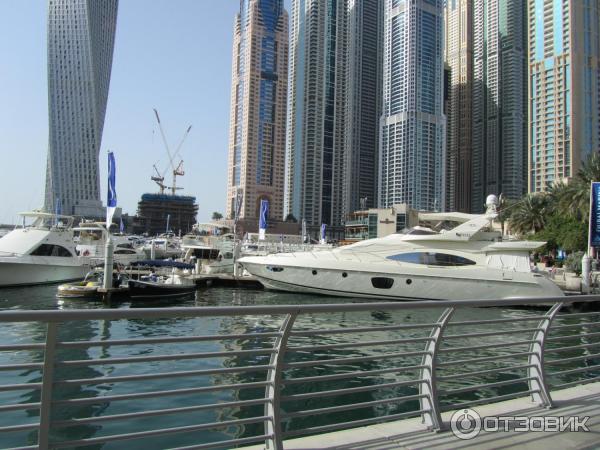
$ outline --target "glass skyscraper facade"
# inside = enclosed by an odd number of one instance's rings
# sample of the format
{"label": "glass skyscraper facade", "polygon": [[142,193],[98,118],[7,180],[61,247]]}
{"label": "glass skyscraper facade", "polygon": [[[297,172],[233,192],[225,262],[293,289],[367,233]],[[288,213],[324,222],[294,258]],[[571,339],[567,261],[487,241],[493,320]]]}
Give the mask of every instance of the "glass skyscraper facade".
{"label": "glass skyscraper facade", "polygon": [[471,211],[477,213],[484,212],[486,196],[492,194],[518,200],[526,191],[526,130],[527,105],[526,100],[527,85],[526,6],[524,0],[482,0],[474,2],[473,36],[473,138]]}
{"label": "glass skyscraper facade", "polygon": [[51,212],[59,210],[64,214],[98,217],[104,214],[100,197],[99,156],[110,81],[117,16],[118,0],[48,0],[48,80],[49,136],[45,197],[45,210]]}
{"label": "glass skyscraper facade", "polygon": [[240,13],[236,16],[234,32],[228,179],[226,215],[230,218],[234,216],[237,196],[241,194],[243,199],[239,218],[258,218],[261,200],[268,200],[270,205],[270,216],[277,220],[283,219],[283,201],[288,54],[288,15],[283,6],[283,0],[240,0]]}
{"label": "glass skyscraper facade", "polygon": [[379,206],[386,208],[395,204],[406,203],[413,208],[427,210],[441,210],[445,204],[445,142],[446,125],[443,110],[443,45],[444,21],[442,0],[386,0],[384,22],[383,89],[383,115],[381,121],[381,134],[379,172]]}
{"label": "glass skyscraper facade", "polygon": [[545,191],[553,182],[568,180],[576,174],[582,163],[591,153],[599,149],[600,124],[598,114],[600,77],[599,22],[599,0],[528,0],[529,26],[528,34],[529,40],[529,192]]}

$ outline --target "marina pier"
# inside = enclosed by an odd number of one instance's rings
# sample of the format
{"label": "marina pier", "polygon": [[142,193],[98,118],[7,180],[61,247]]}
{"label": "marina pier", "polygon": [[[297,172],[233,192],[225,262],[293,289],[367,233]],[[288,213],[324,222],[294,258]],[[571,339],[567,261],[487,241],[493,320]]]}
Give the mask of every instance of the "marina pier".
{"label": "marina pier", "polygon": [[[549,298],[423,302],[312,304],[180,308],[77,309],[0,312],[3,342],[0,348],[0,373],[14,378],[0,377],[0,439],[6,447],[23,449],[68,448],[229,448],[251,444],[264,448],[397,448],[400,443],[408,447],[457,448],[468,445],[450,432],[449,414],[470,408],[485,416],[548,415],[593,416],[597,409],[600,352],[600,295]],[[506,448],[539,441],[546,448],[564,448],[563,440],[549,440],[558,433],[496,434]],[[592,443],[598,421],[592,416],[592,432],[569,437],[569,442]],[[476,441],[492,447],[487,434],[482,432]]]}

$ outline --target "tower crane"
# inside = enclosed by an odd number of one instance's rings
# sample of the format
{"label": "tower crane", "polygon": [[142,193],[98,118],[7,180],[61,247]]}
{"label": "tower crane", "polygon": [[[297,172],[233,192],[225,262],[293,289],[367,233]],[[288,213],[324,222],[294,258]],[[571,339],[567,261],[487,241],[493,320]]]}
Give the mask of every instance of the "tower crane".
{"label": "tower crane", "polygon": [[[169,158],[169,164],[161,174],[155,164],[154,166],[157,176],[153,176],[150,178],[159,185],[161,194],[167,189],[171,190],[173,196],[175,195],[177,190],[184,189],[181,187],[177,187],[176,182],[177,176],[183,176],[185,173],[183,169],[183,161],[182,159],[176,167],[174,163],[175,158],[177,158],[184,143],[191,130],[192,126],[190,125],[185,132],[174,152],[172,154],[168,143],[159,116],[158,111],[154,109],[155,116],[157,121],[163,142]],[[169,167],[171,168],[173,177],[173,183],[171,187],[164,185],[164,177]]]}

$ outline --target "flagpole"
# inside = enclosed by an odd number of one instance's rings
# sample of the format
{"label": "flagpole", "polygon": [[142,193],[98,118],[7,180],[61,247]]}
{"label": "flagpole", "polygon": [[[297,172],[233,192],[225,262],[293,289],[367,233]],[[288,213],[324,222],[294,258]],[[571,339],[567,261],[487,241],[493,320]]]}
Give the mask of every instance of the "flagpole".
{"label": "flagpole", "polygon": [[107,235],[105,247],[104,275],[103,280],[103,288],[108,291],[112,286],[113,260],[113,254],[114,246],[111,238],[110,227],[117,202],[115,185],[116,171],[114,155],[113,153],[109,151],[108,156],[108,181],[107,198],[106,221],[106,231]]}

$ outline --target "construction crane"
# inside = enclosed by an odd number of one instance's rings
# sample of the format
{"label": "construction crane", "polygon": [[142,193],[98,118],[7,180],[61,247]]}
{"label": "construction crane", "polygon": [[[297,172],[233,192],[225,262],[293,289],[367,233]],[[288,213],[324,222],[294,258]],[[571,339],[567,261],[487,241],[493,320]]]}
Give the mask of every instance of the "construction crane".
{"label": "construction crane", "polygon": [[[183,170],[183,160],[181,160],[177,166],[174,165],[174,161],[177,157],[192,127],[191,125],[188,127],[180,141],[173,154],[171,153],[159,116],[158,112],[155,108],[154,111],[161,135],[169,160],[169,164],[165,169],[162,174],[159,172],[155,164],[154,166],[157,176],[153,176],[150,178],[159,185],[161,194],[163,194],[166,189],[170,189],[173,195],[175,195],[177,190],[184,189],[176,186],[176,180],[177,176],[183,176],[185,172]],[[164,178],[169,167],[171,168],[173,177],[173,183],[171,187],[164,185]]]}

